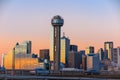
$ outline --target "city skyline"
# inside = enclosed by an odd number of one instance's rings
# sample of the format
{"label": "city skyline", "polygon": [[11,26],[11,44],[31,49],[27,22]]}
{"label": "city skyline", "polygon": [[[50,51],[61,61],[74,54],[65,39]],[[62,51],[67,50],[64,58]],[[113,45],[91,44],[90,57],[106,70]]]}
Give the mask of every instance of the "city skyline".
{"label": "city skyline", "polygon": [[[65,1],[61,0],[55,1],[56,0],[50,1],[46,1],[42,0],[36,2],[32,0],[26,1],[8,1],[6,0],[0,3],[1,5],[2,3],[0,10],[1,11],[0,16],[0,27],[2,28],[0,32],[0,38],[1,36],[0,45],[0,54],[4,53],[8,53],[15,45],[17,42],[21,42],[27,40],[31,40],[33,44],[32,47],[32,52],[37,53],[39,53],[39,49],[50,48],[50,29],[51,27],[50,20],[53,16],[57,14],[62,16],[65,20],[65,24],[62,30],[64,32],[65,32],[70,39],[72,44],[74,44],[78,45],[79,50],[86,49],[86,47],[91,45],[95,47],[95,51],[102,47],[103,49],[104,45],[104,42],[109,41],[113,41],[115,46],[114,47],[120,46],[120,42],[118,38],[120,37],[120,11],[119,7],[120,8],[118,0],[105,0],[101,0],[97,1],[93,0],[89,1],[88,0],[82,1],[77,0]],[[53,5],[58,2],[62,4],[57,5]]]}

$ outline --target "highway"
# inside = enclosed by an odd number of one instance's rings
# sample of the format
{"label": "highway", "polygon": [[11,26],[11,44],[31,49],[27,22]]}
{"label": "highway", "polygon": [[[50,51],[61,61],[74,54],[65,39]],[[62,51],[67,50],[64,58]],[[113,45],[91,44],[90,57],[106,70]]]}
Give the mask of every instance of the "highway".
{"label": "highway", "polygon": [[[102,79],[96,78],[92,78],[78,77],[61,77],[47,76],[16,76],[4,75],[0,75],[0,78],[5,80],[12,79],[18,80],[27,79],[33,79],[31,80],[36,79],[34,80],[39,79],[48,80],[49,79],[54,80],[52,79],[58,80],[56,79],[65,80],[109,80],[107,79]],[[111,78],[110,80],[112,80]],[[114,80],[114,79],[113,78],[113,80]]]}
{"label": "highway", "polygon": [[30,74],[30,70],[14,70],[14,72],[11,70],[7,70],[5,74],[0,74],[0,80],[3,79],[1,80],[6,80],[10,79],[15,80],[28,80],[26,79],[33,80],[42,80],[40,79],[45,80],[54,80],[52,79],[56,80],[60,79],[58,80],[110,80],[108,79],[113,80],[111,79],[116,80],[116,79],[120,80],[120,75],[119,74],[117,75],[113,75],[113,73],[110,75],[111,74],[107,75],[109,74],[104,75],[106,74],[102,75],[101,74],[99,75],[87,75],[83,73],[74,71],[68,72],[70,71],[59,72],[61,71],[53,72],[55,71],[50,71],[50,73],[46,75],[42,74],[37,75],[35,74]]}

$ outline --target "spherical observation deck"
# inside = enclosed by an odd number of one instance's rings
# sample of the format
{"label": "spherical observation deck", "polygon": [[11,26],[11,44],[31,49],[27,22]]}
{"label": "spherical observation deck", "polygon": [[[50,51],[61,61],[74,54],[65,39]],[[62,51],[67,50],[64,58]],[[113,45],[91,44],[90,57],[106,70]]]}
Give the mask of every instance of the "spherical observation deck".
{"label": "spherical observation deck", "polygon": [[64,22],[63,18],[61,16],[57,15],[53,17],[51,21],[51,23],[54,27],[59,26],[59,27],[63,26]]}

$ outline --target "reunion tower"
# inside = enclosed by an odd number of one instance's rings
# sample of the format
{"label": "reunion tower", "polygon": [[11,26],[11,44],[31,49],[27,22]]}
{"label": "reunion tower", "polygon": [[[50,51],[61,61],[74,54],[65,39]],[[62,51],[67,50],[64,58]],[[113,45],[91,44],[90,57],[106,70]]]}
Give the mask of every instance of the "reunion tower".
{"label": "reunion tower", "polygon": [[55,71],[56,69],[56,71],[60,69],[60,44],[61,30],[62,25],[63,27],[64,21],[61,17],[62,16],[57,15],[53,17],[51,21],[51,23],[54,29],[53,38],[53,53],[54,67],[53,67]]}

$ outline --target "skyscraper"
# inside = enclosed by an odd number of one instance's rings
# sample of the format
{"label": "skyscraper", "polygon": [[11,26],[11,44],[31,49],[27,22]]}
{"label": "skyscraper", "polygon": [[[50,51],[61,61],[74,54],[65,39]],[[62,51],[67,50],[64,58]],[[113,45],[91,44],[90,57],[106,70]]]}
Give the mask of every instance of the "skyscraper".
{"label": "skyscraper", "polygon": [[100,64],[99,55],[97,54],[91,53],[87,55],[87,70],[89,71],[90,70],[94,70],[99,71],[100,69]]}
{"label": "skyscraper", "polygon": [[77,52],[78,50],[78,46],[76,45],[70,45],[70,51],[73,51]]}
{"label": "skyscraper", "polygon": [[16,53],[18,54],[15,54],[14,52],[15,48],[13,49],[9,52],[9,53],[5,55],[4,59],[4,63],[3,63],[5,68],[8,69],[23,69],[21,70],[26,69],[24,70],[30,69],[28,70],[33,69],[34,69],[38,67],[39,66],[38,59],[39,58],[34,58],[33,59],[32,54]]}
{"label": "skyscraper", "polygon": [[100,60],[101,61],[105,59],[105,56],[104,51],[101,47],[98,51],[99,56]]}
{"label": "skyscraper", "polygon": [[108,54],[108,59],[112,60],[113,62],[113,42],[104,42],[104,49],[107,50]]}
{"label": "skyscraper", "polygon": [[63,37],[61,39],[61,55],[60,53],[61,57],[61,62],[65,64],[67,67],[68,63],[68,54],[70,50],[70,41],[67,37],[66,38],[64,34]]}
{"label": "skyscraper", "polygon": [[116,59],[118,59],[117,63],[118,61],[117,65],[118,64],[120,70],[120,47],[117,47],[117,52],[118,58]]}
{"label": "skyscraper", "polygon": [[86,55],[82,55],[82,66],[81,64],[82,68],[82,69],[86,70],[87,66],[87,56]]}
{"label": "skyscraper", "polygon": [[118,52],[117,48],[114,48],[113,51],[113,61],[114,63],[118,63]]}
{"label": "skyscraper", "polygon": [[80,50],[79,55],[80,58],[79,59],[80,64],[79,62],[80,65],[80,68],[82,68],[82,56],[85,55],[85,50]]}
{"label": "skyscraper", "polygon": [[108,57],[108,51],[106,50],[104,50],[104,59],[106,59],[107,61]]}
{"label": "skyscraper", "polygon": [[79,62],[80,64],[79,60],[80,56],[79,58],[79,53],[75,51],[70,51],[68,55],[68,67],[71,68],[79,68],[80,66],[80,65]]}
{"label": "skyscraper", "polygon": [[15,54],[21,53],[30,54],[31,54],[31,41],[26,41],[22,43],[21,44],[17,43],[16,42],[15,50]]}
{"label": "skyscraper", "polygon": [[61,26],[63,26],[64,20],[58,15],[57,15],[53,17],[51,21],[52,26],[53,24],[54,31],[54,35],[53,33],[54,38],[53,43],[54,44],[53,49],[54,53],[53,51],[54,57],[54,70],[59,70],[60,68],[60,44],[61,30]]}
{"label": "skyscraper", "polygon": [[9,53],[4,56],[4,60],[3,64],[6,69],[13,69],[14,65],[14,50],[12,50],[8,52]]}
{"label": "skyscraper", "polygon": [[86,49],[86,54],[93,53],[94,53],[94,47],[92,46],[88,46]]}
{"label": "skyscraper", "polygon": [[15,58],[14,62],[15,60],[14,66],[15,64],[15,69],[34,69],[38,67],[39,66],[38,62],[38,58],[34,58],[33,59],[32,54],[25,54],[17,53],[19,54],[15,54]]}

